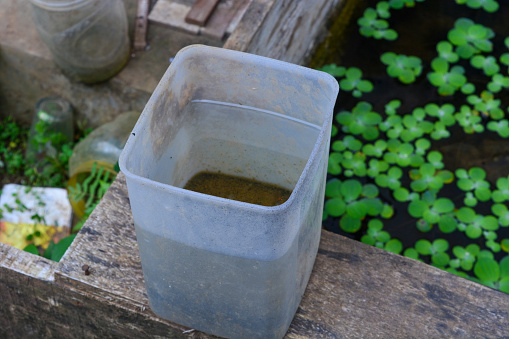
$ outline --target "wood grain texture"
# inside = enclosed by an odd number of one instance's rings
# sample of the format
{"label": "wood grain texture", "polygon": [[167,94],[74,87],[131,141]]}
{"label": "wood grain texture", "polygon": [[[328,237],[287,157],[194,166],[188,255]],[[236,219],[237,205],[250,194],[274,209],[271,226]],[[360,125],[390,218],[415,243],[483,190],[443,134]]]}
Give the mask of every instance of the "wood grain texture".
{"label": "wood grain texture", "polygon": [[219,3],[207,22],[206,26],[201,28],[200,33],[206,36],[217,39],[222,40],[232,20],[238,13],[243,11],[249,3],[249,0],[226,0]]}
{"label": "wood grain texture", "polygon": [[[323,230],[314,269],[300,306],[287,334],[287,338],[356,338],[360,337],[407,338],[478,337],[495,338],[507,336],[509,332],[509,295],[456,276],[417,261],[387,252]],[[120,173],[60,263],[53,263],[5,245],[0,246],[0,315],[9,324],[0,328],[0,338],[13,338],[30,336],[45,337],[161,337],[170,338],[188,336],[207,338],[212,336],[195,331],[188,333],[188,329],[158,317],[149,310],[124,175]],[[90,266],[90,275],[85,275],[81,268],[84,263]]]}
{"label": "wood grain texture", "polygon": [[149,7],[149,0],[138,0],[137,14],[135,22],[134,39],[133,46],[136,51],[144,50],[147,44],[146,41],[147,26]]}
{"label": "wood grain texture", "polygon": [[186,23],[184,19],[190,8],[189,6],[182,4],[169,0],[158,0],[158,1],[150,13],[148,18],[150,22],[156,24],[169,27],[185,32],[193,34],[198,34],[200,29],[201,28],[197,25]]}
{"label": "wood grain texture", "polygon": [[187,14],[184,20],[188,23],[193,24],[201,26],[204,26],[219,2],[219,0],[196,0],[196,1]]}
{"label": "wood grain texture", "polygon": [[321,0],[311,1],[289,0],[253,0],[241,21],[225,43],[224,48],[244,51],[250,53],[303,65],[313,50],[319,33],[324,30],[324,24],[331,13],[338,7],[343,5],[345,0]]}

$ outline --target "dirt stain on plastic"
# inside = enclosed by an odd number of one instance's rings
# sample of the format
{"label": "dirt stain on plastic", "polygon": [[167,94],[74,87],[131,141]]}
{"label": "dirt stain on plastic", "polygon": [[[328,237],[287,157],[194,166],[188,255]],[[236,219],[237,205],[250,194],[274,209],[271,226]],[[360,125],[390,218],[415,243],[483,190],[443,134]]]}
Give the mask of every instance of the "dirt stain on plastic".
{"label": "dirt stain on plastic", "polygon": [[291,196],[291,191],[273,184],[266,183],[251,179],[219,173],[205,172],[199,172],[188,181],[184,187],[184,189],[233,200],[265,206],[276,206],[284,203]]}

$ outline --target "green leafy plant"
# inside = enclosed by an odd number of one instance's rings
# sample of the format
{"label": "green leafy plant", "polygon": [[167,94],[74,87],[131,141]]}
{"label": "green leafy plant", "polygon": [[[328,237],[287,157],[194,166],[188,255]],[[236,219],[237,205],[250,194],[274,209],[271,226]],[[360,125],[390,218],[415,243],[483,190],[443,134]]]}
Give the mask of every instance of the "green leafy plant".
{"label": "green leafy plant", "polygon": [[458,65],[451,67],[450,66],[446,59],[439,57],[432,61],[431,65],[433,72],[428,73],[427,77],[430,83],[438,88],[438,94],[445,96],[452,95],[458,90],[462,88],[467,82],[467,78],[464,76],[465,70],[463,67]]}
{"label": "green leafy plant", "polygon": [[23,170],[24,166],[25,166],[23,152],[25,148],[26,140],[28,133],[28,128],[24,128],[19,125],[9,116],[0,122],[0,173],[4,172],[8,174],[15,174]]}
{"label": "green leafy plant", "polygon": [[96,162],[94,163],[91,170],[90,174],[86,177],[82,183],[76,183],[76,187],[69,187],[69,198],[76,202],[83,200],[85,201],[85,215],[82,219],[73,229],[73,231],[78,231],[83,225],[88,217],[92,212],[108,189],[114,178],[111,177],[111,173],[102,167],[98,167]]}
{"label": "green leafy plant", "polygon": [[451,43],[456,46],[455,52],[462,58],[467,59],[471,58],[475,54],[482,52],[492,52],[492,42],[489,40],[494,37],[494,31],[480,24],[473,23],[475,22],[470,19],[464,18],[459,18],[455,23],[453,28],[448,33],[448,38]]}
{"label": "green leafy plant", "polygon": [[366,9],[363,16],[358,21],[360,28],[359,30],[360,34],[366,37],[373,37],[377,39],[395,40],[398,36],[396,30],[390,29],[388,23],[384,18],[388,18],[390,16],[389,7],[385,5],[388,2],[383,2],[383,5],[377,6],[377,9],[369,8]]}
{"label": "green leafy plant", "polygon": [[492,13],[497,11],[499,9],[499,5],[497,1],[493,0],[457,0],[455,1],[459,4],[465,4],[469,7],[475,9],[483,8],[486,12],[488,12]]}
{"label": "green leafy plant", "polygon": [[[351,83],[347,85],[347,96],[353,93],[357,80],[374,80],[375,84],[395,84],[399,89],[381,87],[382,92],[389,94],[373,104],[357,100],[349,101],[343,96],[338,103],[341,108],[334,121],[325,208],[325,228],[332,221],[345,232],[351,234],[365,243],[429,263],[458,275],[508,292],[507,266],[509,261],[500,255],[509,252],[509,177],[489,181],[485,170],[479,167],[480,159],[469,168],[447,168],[453,164],[450,153],[441,152],[463,141],[454,140],[450,146],[448,138],[457,137],[463,131],[468,142],[474,144],[481,140],[474,134],[485,133],[488,138],[498,137],[509,138],[509,127],[504,92],[509,86],[508,68],[509,64],[509,37],[496,39],[487,14],[475,17],[476,22],[460,15],[435,43],[436,57],[421,52],[420,46],[429,46],[408,40],[401,31],[401,39],[407,40],[396,45],[394,50],[378,47],[391,42],[373,41],[373,50],[382,50],[379,56],[379,67],[371,66],[369,72],[355,71]],[[384,33],[392,30],[393,11],[414,6],[416,1],[379,1],[358,20],[361,36],[388,40]],[[409,224],[419,232],[424,232],[421,239],[413,245],[404,239],[395,239],[391,235],[394,230]],[[491,0],[456,0],[457,3],[492,13],[498,9],[498,2]],[[353,65],[333,66],[323,68],[340,79],[347,79],[346,72]],[[378,199],[378,214],[371,215],[364,212],[363,199]],[[362,194],[362,186],[373,185],[378,188],[377,195],[370,198]],[[348,180],[348,194],[333,193],[333,187]],[[413,99],[421,93],[411,93],[401,85],[423,92],[424,103]],[[400,85],[389,79],[380,79],[384,67],[388,77],[399,79]],[[465,152],[458,152],[459,157],[471,157],[467,147]],[[419,81],[423,70],[427,73],[427,82]],[[461,246],[452,243],[457,236],[464,241]],[[378,86],[370,90],[371,96],[379,95]],[[390,32],[391,38],[396,40],[398,32]],[[449,19],[439,24],[450,24]],[[391,220],[394,215],[398,216],[397,221]]]}
{"label": "green leafy plant", "polygon": [[464,169],[460,169],[456,170],[456,176],[458,179],[457,184],[460,189],[464,191],[473,191],[476,199],[483,201],[488,201],[491,197],[490,183],[485,180],[486,176],[486,172],[481,168],[477,167],[473,167],[467,171]]}
{"label": "green leafy plant", "polygon": [[380,115],[372,110],[372,105],[366,102],[362,101],[355,106],[351,112],[345,111],[340,112],[336,117],[336,121],[342,126],[344,132],[352,133],[354,135],[361,135],[366,140],[375,140],[379,135],[378,125],[382,120]]}
{"label": "green leafy plant", "polygon": [[392,52],[387,52],[381,55],[381,60],[387,67],[387,72],[389,76],[396,78],[400,81],[405,84],[413,83],[416,79],[422,72],[422,63],[420,58],[413,56],[402,55],[402,54],[399,55]]}
{"label": "green leafy plant", "polygon": [[337,217],[341,217],[340,222],[341,228],[346,232],[353,233],[359,230],[361,225],[361,220],[368,216],[376,216],[381,214],[384,208],[383,203],[377,197],[379,192],[377,186],[368,184],[363,186],[359,181],[352,179],[344,181],[333,179],[327,183],[325,195],[330,198],[325,205],[325,214]]}
{"label": "green leafy plant", "polygon": [[437,239],[432,242],[431,241],[424,239],[416,241],[415,248],[418,253],[422,255],[427,255],[431,256],[431,260],[433,265],[439,267],[444,267],[450,262],[450,258],[446,251],[448,250],[449,244],[447,240],[443,239]]}

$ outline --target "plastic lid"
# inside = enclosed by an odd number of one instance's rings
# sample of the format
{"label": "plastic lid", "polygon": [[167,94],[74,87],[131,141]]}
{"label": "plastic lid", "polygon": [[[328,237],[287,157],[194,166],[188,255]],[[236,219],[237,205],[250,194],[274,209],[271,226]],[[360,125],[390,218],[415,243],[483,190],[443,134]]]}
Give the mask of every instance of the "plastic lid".
{"label": "plastic lid", "polygon": [[90,2],[90,0],[30,0],[34,5],[50,10],[69,10],[81,7],[86,4]]}

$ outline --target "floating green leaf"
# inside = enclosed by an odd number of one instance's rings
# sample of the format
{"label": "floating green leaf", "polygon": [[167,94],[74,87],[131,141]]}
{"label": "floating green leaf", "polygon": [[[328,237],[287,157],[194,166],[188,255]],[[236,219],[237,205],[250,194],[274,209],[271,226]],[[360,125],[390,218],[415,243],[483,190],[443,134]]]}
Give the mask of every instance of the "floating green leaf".
{"label": "floating green leaf", "polygon": [[474,272],[477,277],[484,283],[494,283],[499,279],[500,275],[500,268],[498,264],[494,259],[484,258],[479,258],[474,267]]}

